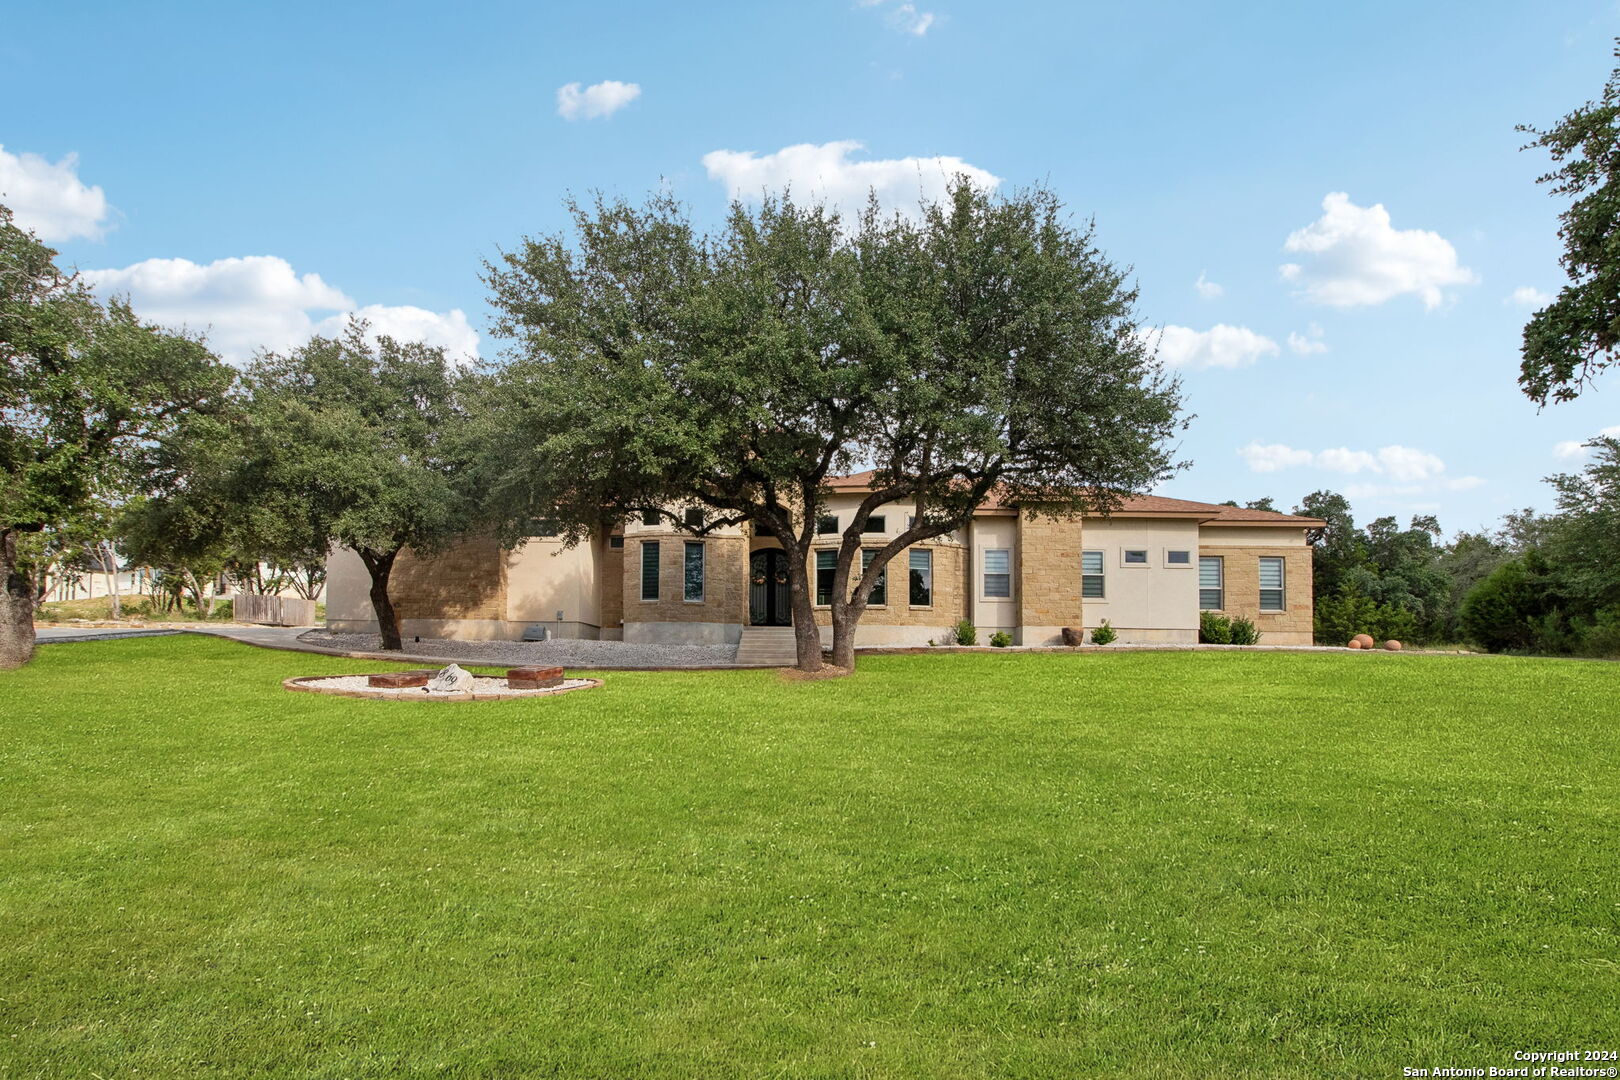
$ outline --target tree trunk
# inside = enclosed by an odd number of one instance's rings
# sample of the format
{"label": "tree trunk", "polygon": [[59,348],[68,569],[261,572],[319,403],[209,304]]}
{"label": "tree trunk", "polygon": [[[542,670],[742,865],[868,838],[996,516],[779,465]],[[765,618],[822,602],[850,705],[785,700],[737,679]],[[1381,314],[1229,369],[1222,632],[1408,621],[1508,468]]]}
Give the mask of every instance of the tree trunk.
{"label": "tree trunk", "polygon": [[402,651],[402,639],[397,617],[388,593],[389,578],[398,553],[397,549],[384,555],[365,550],[358,552],[371,577],[371,583],[369,593],[381,638],[381,646],[384,651]]}
{"label": "tree trunk", "polygon": [[101,546],[99,558],[107,580],[110,601],[109,612],[112,620],[119,620],[121,616],[121,601],[117,576],[117,561],[110,542],[104,542]]}
{"label": "tree trunk", "polygon": [[33,628],[34,605],[32,584],[17,566],[17,532],[13,529],[0,530],[0,575],[4,576],[4,589],[0,596],[0,670],[15,669],[25,664],[33,657],[35,640]]}
{"label": "tree trunk", "polygon": [[832,617],[833,640],[832,645],[832,665],[852,671],[855,665],[854,638],[858,615],[851,618],[847,605],[840,605],[839,609],[833,612]]}
{"label": "tree trunk", "polygon": [[815,623],[807,558],[802,550],[788,553],[789,578],[798,670],[813,673],[823,668],[821,640],[819,630]]}

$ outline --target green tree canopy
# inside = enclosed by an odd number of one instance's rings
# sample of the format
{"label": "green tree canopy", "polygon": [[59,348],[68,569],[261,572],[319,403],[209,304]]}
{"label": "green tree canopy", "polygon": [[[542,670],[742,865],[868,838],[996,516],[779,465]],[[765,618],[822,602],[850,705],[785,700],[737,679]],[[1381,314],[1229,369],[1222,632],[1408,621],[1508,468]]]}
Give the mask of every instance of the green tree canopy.
{"label": "green tree canopy", "polygon": [[1546,149],[1557,167],[1538,179],[1555,194],[1573,199],[1561,216],[1559,234],[1565,248],[1561,261],[1570,283],[1564,286],[1555,300],[1532,317],[1524,331],[1520,385],[1526,395],[1538,403],[1573,400],[1593,378],[1614,363],[1620,343],[1620,67],[1614,69],[1599,99],[1579,107],[1548,130],[1520,126],[1535,138],[1526,146]]}
{"label": "green tree canopy", "polygon": [[[908,546],[960,528],[989,493],[1059,516],[1111,507],[1123,493],[1143,491],[1174,468],[1165,444],[1178,425],[1179,389],[1155,361],[1132,312],[1136,294],[1096,247],[1090,229],[1074,229],[1048,191],[994,197],[959,181],[946,201],[911,216],[882,216],[874,205],[850,222],[822,205],[767,198],[756,210],[735,203],[720,230],[702,236],[676,202],[662,195],[639,207],[620,201],[571,206],[575,236],[527,240],[487,271],[501,333],[516,343],[495,398],[488,482],[514,538],[534,516],[556,517],[572,539],[635,512],[658,512],[682,528],[670,507],[694,502],[715,511],[696,532],[744,522],[781,543],[787,557],[800,666],[812,670],[821,665],[806,564],[830,477],[865,466],[873,482],[842,535],[831,605],[834,663],[851,666],[855,626],[890,559]],[[878,550],[863,573],[857,564],[866,522],[879,508],[902,499],[918,507],[911,525]]]}
{"label": "green tree canopy", "polygon": [[55,252],[14,224],[10,210],[0,205],[0,478],[0,574],[5,580],[0,603],[0,667],[16,667],[32,656],[34,588],[19,561],[19,538],[71,526],[75,519],[139,489],[156,465],[156,457],[179,436],[188,417],[222,405],[232,374],[199,340],[141,323],[125,303],[99,304],[79,282],[55,266]]}
{"label": "green tree canopy", "polygon": [[248,516],[247,530],[272,552],[307,557],[338,544],[356,551],[372,579],[369,592],[385,650],[401,648],[400,630],[387,587],[399,553],[407,547],[428,555],[476,526],[479,501],[468,479],[467,417],[462,386],[469,377],[447,359],[444,348],[369,336],[366,323],[353,319],[338,338],[316,337],[296,350],[259,357],[243,374],[242,422],[215,444],[229,460],[218,465],[219,485],[207,500],[214,506]]}

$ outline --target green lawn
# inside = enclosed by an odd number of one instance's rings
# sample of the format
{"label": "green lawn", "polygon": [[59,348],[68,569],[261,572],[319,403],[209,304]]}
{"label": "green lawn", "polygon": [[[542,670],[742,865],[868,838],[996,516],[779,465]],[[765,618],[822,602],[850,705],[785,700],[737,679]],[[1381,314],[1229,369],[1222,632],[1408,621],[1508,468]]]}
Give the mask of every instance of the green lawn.
{"label": "green lawn", "polygon": [[1402,1067],[1513,1065],[1513,1050],[1615,1047],[1620,1041],[1620,665],[1527,659],[1274,653],[873,656],[851,679],[793,684],[764,672],[609,673],[605,688],[548,699],[457,706],[371,702],[283,692],[281,678],[379,667],[184,636],[42,647],[36,663],[0,682],[0,1076],[607,1076],[1400,1076]]}

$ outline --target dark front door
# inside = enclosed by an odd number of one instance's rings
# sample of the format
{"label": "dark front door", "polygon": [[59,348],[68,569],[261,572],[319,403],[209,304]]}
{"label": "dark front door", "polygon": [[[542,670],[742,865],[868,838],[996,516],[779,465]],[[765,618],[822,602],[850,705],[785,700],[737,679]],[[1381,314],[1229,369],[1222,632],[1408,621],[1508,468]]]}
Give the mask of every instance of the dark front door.
{"label": "dark front door", "polygon": [[776,548],[754,552],[750,561],[750,620],[753,625],[772,626],[791,626],[791,601],[785,554]]}

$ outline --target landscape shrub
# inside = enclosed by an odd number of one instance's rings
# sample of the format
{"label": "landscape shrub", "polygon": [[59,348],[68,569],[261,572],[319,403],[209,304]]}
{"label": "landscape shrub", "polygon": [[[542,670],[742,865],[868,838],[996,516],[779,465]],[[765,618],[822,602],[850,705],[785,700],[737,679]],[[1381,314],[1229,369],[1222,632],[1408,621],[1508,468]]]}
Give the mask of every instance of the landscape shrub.
{"label": "landscape shrub", "polygon": [[1412,613],[1392,604],[1381,604],[1365,596],[1350,591],[1336,595],[1318,598],[1315,607],[1314,638],[1317,644],[1342,646],[1357,634],[1366,633],[1379,642],[1392,639],[1408,642],[1417,640],[1417,619]]}
{"label": "landscape shrub", "polygon": [[1231,619],[1230,630],[1230,643],[1236,645],[1254,645],[1259,642],[1261,635],[1254,622],[1246,617],[1239,616]]}
{"label": "landscape shrub", "polygon": [[1590,624],[1582,624],[1575,651],[1582,656],[1598,658],[1620,659],[1620,608],[1598,611]]}
{"label": "landscape shrub", "polygon": [[1490,574],[1465,597],[1459,613],[1459,628],[1467,639],[1490,652],[1539,650],[1568,653],[1571,642],[1556,616],[1556,599],[1547,591],[1539,561],[1531,555],[1505,563]]}
{"label": "landscape shrub", "polygon": [[955,644],[963,646],[977,645],[977,629],[969,620],[963,619],[957,625],[955,631]]}
{"label": "landscape shrub", "polygon": [[1205,610],[1200,617],[1199,642],[1207,644],[1232,644],[1232,624],[1231,619]]}
{"label": "landscape shrub", "polygon": [[998,648],[1005,648],[1011,645],[1013,640],[1010,634],[1004,631],[998,631],[989,638],[989,645]]}
{"label": "landscape shrub", "polygon": [[1091,636],[1091,643],[1095,645],[1108,645],[1117,639],[1117,634],[1105,618],[1099,626],[1093,629]]}

